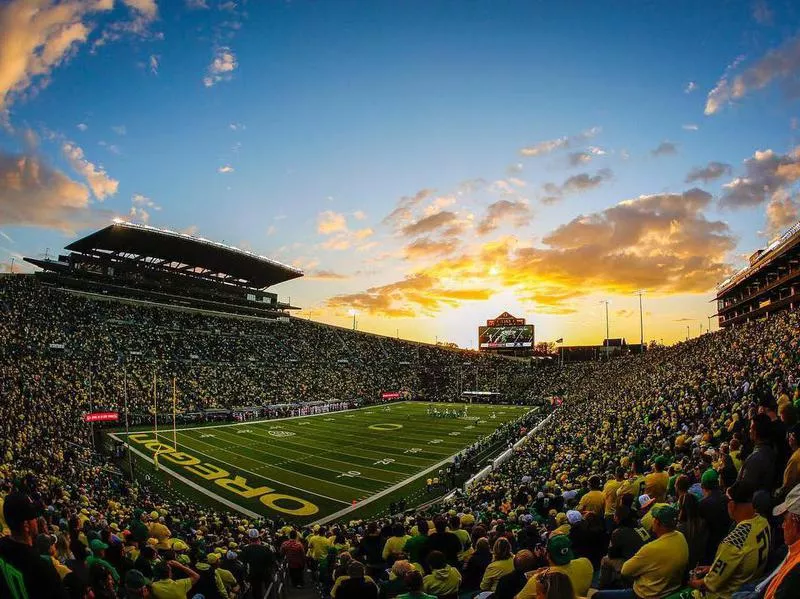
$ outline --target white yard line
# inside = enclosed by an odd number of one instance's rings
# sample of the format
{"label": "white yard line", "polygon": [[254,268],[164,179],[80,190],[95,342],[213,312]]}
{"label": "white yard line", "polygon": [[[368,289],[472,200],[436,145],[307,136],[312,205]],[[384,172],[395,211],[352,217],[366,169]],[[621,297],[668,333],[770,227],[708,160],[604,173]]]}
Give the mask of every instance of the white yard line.
{"label": "white yard line", "polygon": [[[170,467],[159,465],[159,469],[164,471],[195,490],[234,510],[247,516],[253,519],[259,519],[264,518],[264,516],[243,507],[222,497],[206,488],[199,485],[174,471]],[[153,464],[153,459],[134,447],[128,445],[129,449],[139,457]],[[120,442],[124,442],[112,432],[109,436]]]}
{"label": "white yard line", "polygon": [[426,475],[454,459],[463,449],[428,468],[402,481],[359,502],[354,506],[350,506],[317,520],[312,524],[317,524],[322,525],[332,521],[355,511],[381,498]]}
{"label": "white yard line", "polygon": [[[299,487],[280,481],[270,478],[264,475],[247,469],[204,452],[198,449],[179,443],[179,446],[183,447],[188,454],[199,454],[208,458],[212,461],[224,464],[242,473],[247,473],[273,483],[287,487],[308,494],[313,495],[339,503],[348,504],[343,500],[334,498]],[[168,437],[167,433],[158,433],[158,436],[162,438],[171,443],[172,439]],[[369,492],[336,483],[328,483],[354,490],[364,492]],[[276,468],[297,474],[295,471],[288,470],[283,468],[278,467]],[[198,440],[198,442],[216,447],[212,444]],[[314,478],[308,475],[302,475],[311,478]],[[223,448],[217,448],[223,450]],[[272,467],[272,465],[266,465]]]}
{"label": "white yard line", "polygon": [[[370,409],[380,409],[375,406],[364,406],[364,407],[341,410],[330,412],[297,416],[284,417],[271,419],[255,420],[232,423],[227,423],[216,425],[211,425],[194,427],[178,428],[182,431],[199,430],[260,424],[305,418],[309,418],[334,415],[344,413]],[[385,405],[392,406],[409,403],[410,399]],[[121,432],[117,432],[118,435],[124,435],[127,433]],[[144,431],[134,431],[129,434],[134,434],[137,432],[146,432]]]}

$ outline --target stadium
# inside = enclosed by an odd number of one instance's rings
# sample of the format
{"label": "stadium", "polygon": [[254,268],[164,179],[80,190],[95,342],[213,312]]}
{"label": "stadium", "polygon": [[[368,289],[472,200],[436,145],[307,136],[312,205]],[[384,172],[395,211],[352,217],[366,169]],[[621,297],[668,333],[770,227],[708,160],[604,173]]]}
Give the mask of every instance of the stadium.
{"label": "stadium", "polygon": [[[58,596],[82,569],[125,581],[134,570],[148,580],[189,580],[194,587],[211,576],[222,597],[281,597],[310,581],[301,596],[347,597],[342,572],[392,597],[417,585],[407,573],[419,570],[426,591],[439,597],[467,597],[513,585],[511,597],[537,596],[522,573],[543,568],[566,574],[580,597],[622,588],[630,575],[638,597],[649,596],[629,564],[649,559],[647,549],[667,542],[675,556],[665,577],[677,589],[688,570],[710,565],[703,583],[723,596],[777,568],[782,558],[779,522],[770,506],[797,505],[798,461],[798,312],[787,308],[674,346],[602,360],[537,362],[529,357],[417,343],[317,323],[291,315],[298,307],[279,301],[274,287],[303,273],[269,258],[190,235],[119,221],[74,241],[56,259],[28,259],[39,271],[0,277],[0,305],[3,311],[2,496],[7,507],[3,533],[19,534],[19,522],[39,522],[34,548],[57,566],[31,597]],[[486,348],[533,344],[533,327],[506,313],[486,324]],[[737,577],[725,578],[724,569],[748,548],[750,530],[757,531],[752,560],[736,562]],[[735,280],[744,289],[759,271]],[[740,553],[724,553],[732,542]]]}

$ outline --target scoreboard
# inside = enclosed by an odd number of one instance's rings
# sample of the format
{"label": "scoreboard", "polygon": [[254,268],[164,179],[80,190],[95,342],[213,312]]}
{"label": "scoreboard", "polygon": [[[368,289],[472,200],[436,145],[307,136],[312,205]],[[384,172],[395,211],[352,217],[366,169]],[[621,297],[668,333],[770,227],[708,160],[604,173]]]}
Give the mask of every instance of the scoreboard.
{"label": "scoreboard", "polygon": [[484,351],[523,350],[532,351],[534,344],[534,325],[526,324],[525,319],[516,318],[508,312],[504,312],[496,318],[487,320],[485,326],[479,326],[478,332],[479,350]]}

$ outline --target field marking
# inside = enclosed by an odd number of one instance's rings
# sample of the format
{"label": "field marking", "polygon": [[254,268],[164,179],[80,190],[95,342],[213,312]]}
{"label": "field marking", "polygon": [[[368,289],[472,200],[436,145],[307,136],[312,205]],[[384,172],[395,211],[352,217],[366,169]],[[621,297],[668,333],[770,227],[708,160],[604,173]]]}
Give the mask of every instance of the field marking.
{"label": "field marking", "polygon": [[[195,449],[183,443],[184,448],[194,451],[211,459],[252,475],[264,480],[338,503],[348,505],[348,507],[323,518],[314,523],[325,523],[357,510],[379,499],[428,474],[432,471],[447,463],[477,440],[460,447],[459,451],[449,456],[421,471],[391,486],[375,492],[355,488],[327,481],[324,483],[363,493],[374,493],[360,500],[354,508],[346,501],[337,499],[283,482],[234,465],[200,450]],[[179,432],[218,428],[230,428],[238,426],[255,425],[261,430],[261,425],[283,421],[304,419],[348,412],[368,411],[376,406],[365,407],[315,414],[203,426],[180,428]],[[192,488],[233,509],[254,518],[264,518],[268,516],[254,512],[224,498],[175,472],[168,467],[160,466],[164,471]],[[130,441],[119,438],[130,434],[145,433],[153,433],[149,430],[140,430],[127,433],[121,431],[107,434],[118,441],[124,443],[137,455],[150,463],[154,463],[153,459],[131,445]],[[244,457],[239,454],[187,435],[188,438],[223,452],[232,453],[238,457]],[[531,413],[532,408],[525,406],[511,406],[514,410],[519,410],[520,418]],[[389,405],[396,406],[415,405],[424,403],[405,400]],[[316,478],[310,475],[298,473],[284,468],[276,468],[311,479]],[[156,436],[169,440],[167,432],[161,432]],[[343,423],[344,427],[356,424],[351,422]],[[357,436],[357,433],[341,433],[350,436]],[[518,419],[508,419],[504,424]],[[247,462],[259,463],[248,458]],[[484,434],[490,434],[499,427],[492,430]]]}
{"label": "field marking", "polygon": [[[159,465],[159,470],[163,470],[181,482],[198,491],[210,497],[220,503],[253,519],[260,520],[265,518],[265,516],[252,511],[237,504],[196,483],[176,472],[167,466]],[[146,461],[154,464],[154,460],[143,452],[127,443],[126,443],[130,451],[131,451]],[[125,443],[114,433],[109,433],[109,436],[121,443]]]}
{"label": "field marking", "polygon": [[[351,454],[340,450],[327,447],[320,447],[315,444],[315,447],[322,451],[314,456],[330,461],[342,463],[352,466],[353,464],[352,460],[340,460],[328,457],[332,453],[343,456],[371,461],[373,458],[366,457],[362,455]],[[278,448],[309,457],[309,446],[289,440],[282,436],[280,445],[261,442],[256,442],[258,446],[265,446]],[[378,471],[396,475],[399,471],[377,468],[365,463],[362,467],[369,468]],[[417,465],[400,462],[398,464],[403,465],[415,470],[426,465],[421,463]],[[258,434],[256,431],[249,434],[259,439],[274,440],[265,435]],[[303,463],[303,460],[296,460],[287,456],[280,456],[291,462],[294,461]],[[317,441],[325,441],[323,438],[306,437],[304,438]],[[385,452],[365,450],[385,457]],[[288,445],[305,448],[302,450],[294,449],[286,446]]]}
{"label": "field marking", "polygon": [[[388,488],[378,492],[359,502],[354,506],[349,506],[339,511],[319,519],[312,523],[321,525],[325,524],[363,507],[391,493],[416,480],[425,476],[434,470],[446,464],[460,453],[459,451],[427,469],[420,472]],[[531,408],[525,415],[532,410]]]}
{"label": "field marking", "polygon": [[[270,482],[288,487],[306,493],[310,494],[339,503],[349,503],[343,500],[337,499],[286,483],[270,478],[256,472],[245,469],[230,462],[220,459],[193,447],[188,445],[178,443],[188,450],[187,453],[198,453],[215,461],[229,466],[241,472],[250,474]],[[171,442],[173,440],[168,437],[167,433],[158,433],[156,440],[161,441],[157,438],[162,436],[164,440]],[[211,445],[210,443],[199,441],[206,445]],[[223,451],[228,451],[222,448],[217,448]],[[307,475],[303,475],[309,478],[314,478]],[[235,455],[242,457],[240,453]],[[352,490],[352,487],[345,487]],[[298,472],[292,472],[296,475]]]}
{"label": "field marking", "polygon": [[[231,423],[225,423],[216,425],[212,425],[192,427],[188,427],[180,429],[185,431],[190,430],[209,429],[227,427],[243,426],[247,425],[276,422],[290,420],[294,420],[302,418],[309,418],[327,416],[334,414],[344,413],[358,411],[367,409],[366,405],[358,408],[352,408],[330,412],[325,412],[314,414],[267,419],[255,420]],[[389,405],[399,405],[408,403],[412,400],[403,400]],[[113,434],[125,435],[129,433],[118,432]],[[145,432],[143,431],[133,431],[128,434],[136,434],[136,432]]]}
{"label": "field marking", "polygon": [[[341,474],[342,470],[331,468],[316,464],[307,464],[302,460],[298,460],[286,455],[277,455],[265,450],[257,449],[257,447],[269,447],[269,445],[259,442],[248,444],[238,443],[230,439],[227,443],[240,447],[245,448],[260,454],[288,461],[293,463],[310,465],[311,467]],[[323,456],[315,455],[307,451],[303,452],[289,448],[284,448],[288,451],[303,454],[308,458],[328,459]],[[366,476],[358,477],[363,480],[370,481],[383,485],[392,483],[392,480],[386,480],[376,479]],[[397,475],[403,476],[401,472],[392,471],[376,468],[376,470],[388,473],[394,474],[393,479],[396,479]],[[352,462],[332,459],[329,461],[338,462],[349,467],[353,466]],[[300,474],[298,472],[283,468],[270,463],[268,467],[275,467],[296,474]],[[368,468],[368,466],[359,466],[363,468]],[[240,452],[236,455],[242,455]],[[224,433],[229,435],[232,433]],[[358,489],[364,491],[368,490]]]}

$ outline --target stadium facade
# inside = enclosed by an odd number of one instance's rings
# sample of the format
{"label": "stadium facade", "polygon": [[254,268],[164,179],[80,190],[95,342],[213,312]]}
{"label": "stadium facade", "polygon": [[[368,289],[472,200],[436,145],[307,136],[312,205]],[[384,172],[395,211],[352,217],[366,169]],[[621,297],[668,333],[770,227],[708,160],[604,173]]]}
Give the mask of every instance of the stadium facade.
{"label": "stadium facade", "polygon": [[763,318],[780,311],[794,309],[800,305],[800,221],[764,248],[758,250],[750,256],[749,264],[718,285],[716,294],[717,314],[720,328],[726,328]]}
{"label": "stadium facade", "polygon": [[55,259],[24,258],[30,263],[42,269],[37,275],[44,281],[67,289],[204,309],[262,316],[281,316],[296,308],[289,303],[279,301],[277,294],[266,289],[283,282],[303,276],[303,271],[264,256],[225,244],[165,229],[116,220],[112,224],[75,241],[64,248],[70,252]]}

